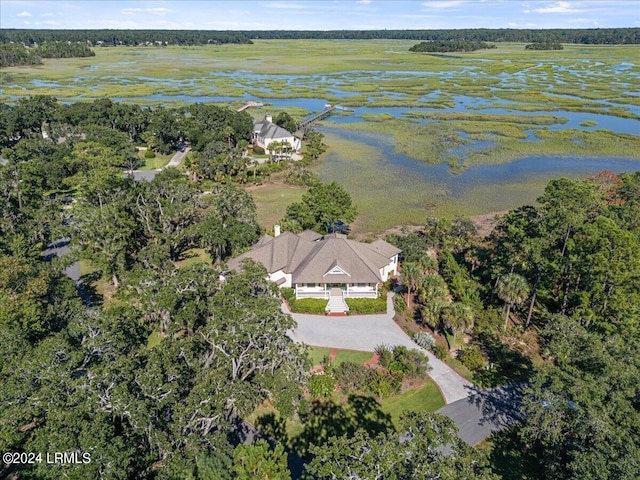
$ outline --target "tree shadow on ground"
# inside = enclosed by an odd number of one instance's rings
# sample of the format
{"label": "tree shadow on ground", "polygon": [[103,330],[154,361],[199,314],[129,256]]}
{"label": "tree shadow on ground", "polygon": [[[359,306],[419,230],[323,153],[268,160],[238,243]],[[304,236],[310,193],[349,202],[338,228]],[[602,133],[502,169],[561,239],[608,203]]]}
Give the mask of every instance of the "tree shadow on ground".
{"label": "tree shadow on ground", "polygon": [[488,457],[491,466],[494,473],[504,480],[541,480],[545,477],[544,470],[535,455],[529,452],[527,447],[519,436],[519,431],[520,427],[514,426],[492,434],[489,440],[492,446],[491,451]]}
{"label": "tree shadow on ground", "polygon": [[491,367],[475,372],[473,378],[474,382],[487,387],[492,387],[517,382],[524,382],[528,381],[532,372],[532,361],[519,352],[502,343],[499,337],[488,334],[481,334],[478,338],[478,342],[488,357]]}
{"label": "tree shadow on ground", "polygon": [[393,429],[391,416],[383,412],[374,398],[360,395],[350,395],[345,403],[339,404],[332,401],[316,401],[311,404],[308,410],[299,416],[304,428],[301,433],[291,438],[287,434],[285,421],[272,413],[265,414],[257,419],[256,426],[267,435],[284,444],[301,457],[308,458],[310,446],[323,444],[331,437],[339,437],[343,435],[353,435],[357,430],[362,429],[373,435]]}
{"label": "tree shadow on ground", "polygon": [[82,276],[76,285],[83,303],[88,306],[101,306],[104,302],[103,296],[99,293],[94,285],[99,280],[102,278],[100,272],[93,272]]}
{"label": "tree shadow on ground", "polygon": [[517,383],[498,387],[486,390],[478,387],[471,387],[467,402],[474,404],[482,413],[482,417],[478,422],[481,426],[489,423],[493,425],[498,429],[514,426],[522,422],[525,418],[524,414],[520,411],[520,407],[527,384],[523,383]]}

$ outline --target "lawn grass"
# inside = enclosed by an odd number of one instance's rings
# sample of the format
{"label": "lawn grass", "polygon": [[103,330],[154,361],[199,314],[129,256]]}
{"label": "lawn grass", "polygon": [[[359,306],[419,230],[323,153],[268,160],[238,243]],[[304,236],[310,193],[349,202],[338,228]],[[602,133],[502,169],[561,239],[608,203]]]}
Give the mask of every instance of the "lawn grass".
{"label": "lawn grass", "polygon": [[315,347],[310,347],[308,353],[310,359],[313,366],[321,364],[325,358],[328,358],[331,351],[331,348]]}
{"label": "lawn grass", "polygon": [[285,215],[287,206],[292,203],[300,201],[302,196],[307,189],[304,187],[290,185],[279,182],[274,182],[256,186],[251,185],[242,187],[252,194],[257,210],[257,223],[268,231],[273,229],[273,226],[279,222]]}
{"label": "lawn grass", "polygon": [[333,365],[336,366],[346,362],[350,362],[358,364],[363,364],[372,358],[374,352],[370,352],[347,350],[338,350],[337,356],[334,360]]}
{"label": "lawn grass", "polygon": [[160,169],[166,166],[169,162],[173,156],[173,154],[165,155],[156,153],[154,158],[144,158],[144,152],[140,150],[139,155],[144,161],[146,163],[138,169],[141,170],[153,170]]}
{"label": "lawn grass", "polygon": [[428,380],[424,386],[414,390],[409,390],[401,394],[381,400],[381,410],[391,416],[393,422],[397,427],[401,414],[406,411],[421,412],[434,412],[446,404],[436,384],[432,380]]}
{"label": "lawn grass", "polygon": [[209,265],[213,264],[212,263],[211,255],[201,248],[195,248],[186,251],[182,256],[184,260],[180,260],[177,264],[181,268],[186,266],[198,264],[203,263]]}
{"label": "lawn grass", "polygon": [[[331,365],[337,366],[345,362],[352,362],[361,365],[372,358],[374,352],[369,352],[349,350],[345,350],[339,349],[337,353],[336,357]],[[309,347],[309,356],[313,365],[320,365],[324,359],[329,357],[331,350],[330,348],[322,347]]]}

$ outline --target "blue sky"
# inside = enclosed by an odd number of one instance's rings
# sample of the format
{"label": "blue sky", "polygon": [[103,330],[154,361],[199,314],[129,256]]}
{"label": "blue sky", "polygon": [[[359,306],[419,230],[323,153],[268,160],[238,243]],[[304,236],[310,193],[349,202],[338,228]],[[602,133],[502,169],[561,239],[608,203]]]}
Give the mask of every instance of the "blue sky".
{"label": "blue sky", "polygon": [[99,28],[152,29],[268,30],[272,29],[311,30],[360,29],[438,29],[461,28],[575,28],[640,27],[640,0],[584,0],[580,1],[514,0],[422,0],[418,1],[390,0],[279,0],[244,1],[201,0],[169,1],[146,0],[140,1],[20,0],[0,0],[0,28],[15,28],[95,29]]}

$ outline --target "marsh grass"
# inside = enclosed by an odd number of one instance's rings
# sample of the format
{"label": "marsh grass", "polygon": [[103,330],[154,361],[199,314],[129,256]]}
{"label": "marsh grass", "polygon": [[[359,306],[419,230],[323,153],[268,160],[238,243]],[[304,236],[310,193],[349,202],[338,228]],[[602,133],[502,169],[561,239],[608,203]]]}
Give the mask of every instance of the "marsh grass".
{"label": "marsh grass", "polygon": [[[514,102],[514,109],[586,111],[636,118],[624,105],[640,105],[640,98],[628,91],[640,72],[638,65],[622,70],[615,67],[635,56],[635,46],[608,46],[566,45],[562,53],[525,51],[523,44],[498,44],[498,48],[461,55],[426,55],[409,53],[408,48],[415,42],[396,40],[255,40],[253,45],[182,46],[133,48],[127,47],[95,48],[96,57],[65,59],[45,59],[43,66],[2,68],[3,86],[0,98],[38,94],[67,98],[93,98],[108,97],[138,99],[153,96],[177,97],[154,99],[150,103],[178,102],[184,96],[219,96],[240,98],[246,94],[262,98],[321,98],[351,106],[365,105],[382,107],[423,105],[432,108],[452,108],[451,96],[462,95],[491,99],[498,98]],[[620,102],[608,109],[602,102]],[[434,98],[423,97],[438,91]]]}

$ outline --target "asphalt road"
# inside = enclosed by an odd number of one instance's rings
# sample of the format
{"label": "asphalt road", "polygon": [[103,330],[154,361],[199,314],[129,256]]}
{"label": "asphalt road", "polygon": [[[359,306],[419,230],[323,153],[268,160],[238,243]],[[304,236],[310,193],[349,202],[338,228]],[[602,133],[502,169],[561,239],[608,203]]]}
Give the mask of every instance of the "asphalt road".
{"label": "asphalt road", "polygon": [[485,390],[474,387],[467,398],[458,400],[441,408],[436,412],[447,416],[455,422],[459,430],[459,436],[471,446],[475,445],[497,431],[522,422],[525,417],[518,411],[522,400],[525,384],[512,384]]}
{"label": "asphalt road", "polygon": [[[90,307],[92,304],[90,297],[86,291],[82,282],[80,273],[79,262],[74,262],[63,270],[63,273],[75,282],[76,287],[83,302],[83,304]],[[49,244],[44,252],[45,260],[50,260],[56,257],[61,257],[70,253],[69,242],[70,244],[70,238],[61,238]]]}

